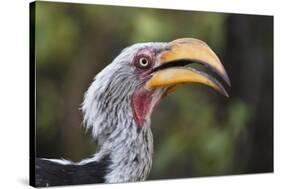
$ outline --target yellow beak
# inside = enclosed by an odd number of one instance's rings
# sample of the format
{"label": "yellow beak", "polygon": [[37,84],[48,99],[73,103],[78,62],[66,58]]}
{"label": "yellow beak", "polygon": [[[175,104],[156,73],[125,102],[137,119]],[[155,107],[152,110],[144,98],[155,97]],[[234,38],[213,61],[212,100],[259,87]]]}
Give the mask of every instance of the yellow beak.
{"label": "yellow beak", "polygon": [[165,87],[172,88],[180,84],[191,83],[199,83],[204,84],[211,87],[226,96],[228,95],[224,88],[217,80],[205,73],[190,67],[186,67],[187,64],[192,63],[197,63],[201,64],[205,66],[209,69],[214,72],[219,76],[230,86],[230,81],[228,76],[222,64],[219,59],[206,43],[197,39],[187,38],[181,38],[173,41],[169,43],[169,50],[161,52],[158,57],[160,64],[154,70],[150,79],[146,82],[145,87],[146,89],[151,90],[160,87]]}

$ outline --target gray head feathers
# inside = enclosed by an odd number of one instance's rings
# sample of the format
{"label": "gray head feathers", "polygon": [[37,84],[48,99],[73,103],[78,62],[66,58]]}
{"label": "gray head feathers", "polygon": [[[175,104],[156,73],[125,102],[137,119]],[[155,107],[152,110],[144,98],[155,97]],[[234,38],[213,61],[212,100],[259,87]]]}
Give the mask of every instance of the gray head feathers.
{"label": "gray head feathers", "polygon": [[142,44],[136,44],[123,50],[113,61],[97,75],[85,94],[84,101],[82,105],[82,110],[84,114],[84,124],[87,130],[91,131],[92,135],[97,141],[100,148],[99,152],[94,156],[95,161],[105,155],[110,154],[112,163],[109,168],[110,172],[106,176],[106,182],[125,182],[129,181],[144,180],[148,175],[152,165],[153,139],[150,127],[150,118],[148,117],[143,124],[142,128],[138,128],[133,117],[133,111],[131,105],[131,98],[134,91],[140,84],[135,73],[135,69],[132,63],[135,54],[142,48],[149,48],[157,53],[166,47],[166,43],[144,43]]}

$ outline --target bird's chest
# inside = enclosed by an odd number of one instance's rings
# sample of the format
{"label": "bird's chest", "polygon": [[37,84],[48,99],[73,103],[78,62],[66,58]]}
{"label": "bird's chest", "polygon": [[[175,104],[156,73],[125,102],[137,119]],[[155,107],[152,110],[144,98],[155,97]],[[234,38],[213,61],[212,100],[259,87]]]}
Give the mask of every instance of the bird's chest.
{"label": "bird's chest", "polygon": [[146,131],[139,136],[136,140],[132,141],[128,141],[122,145],[119,149],[115,150],[115,154],[112,154],[112,164],[110,167],[111,171],[106,177],[107,182],[111,183],[122,182],[140,181],[145,180],[148,176],[152,166],[153,142],[152,135],[150,131]]}

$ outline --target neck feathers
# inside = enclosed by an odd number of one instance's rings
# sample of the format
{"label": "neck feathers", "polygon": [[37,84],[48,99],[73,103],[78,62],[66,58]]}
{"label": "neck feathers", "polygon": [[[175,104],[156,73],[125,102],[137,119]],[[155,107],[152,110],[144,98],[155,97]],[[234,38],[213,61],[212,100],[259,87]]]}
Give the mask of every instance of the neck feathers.
{"label": "neck feathers", "polygon": [[109,151],[112,163],[109,167],[111,171],[107,174],[105,178],[106,182],[114,183],[117,182],[125,182],[134,181],[145,180],[149,173],[152,165],[153,141],[152,134],[150,129],[147,125],[138,130],[135,124],[130,126],[135,129],[125,130],[113,134],[120,135],[115,138],[109,138],[104,144],[101,148],[101,152],[105,151]]}
{"label": "neck feathers", "polygon": [[[84,121],[87,129],[91,129],[93,137],[95,138],[98,143],[100,151],[91,159],[84,160],[84,164],[91,161],[98,161],[105,156],[109,156],[112,163],[108,166],[108,170],[105,178],[105,182],[110,183],[135,181],[144,180],[148,175],[150,171],[152,163],[153,143],[153,139],[150,127],[150,119],[145,120],[142,127],[138,127],[134,120],[134,117],[131,105],[132,90],[127,86],[122,89],[116,90],[120,94],[116,95],[111,92],[115,90],[112,88],[113,84],[108,81],[104,81],[105,85],[99,87],[99,86],[92,84],[86,94],[82,108],[84,115]],[[108,86],[111,86],[110,92],[108,92]]]}

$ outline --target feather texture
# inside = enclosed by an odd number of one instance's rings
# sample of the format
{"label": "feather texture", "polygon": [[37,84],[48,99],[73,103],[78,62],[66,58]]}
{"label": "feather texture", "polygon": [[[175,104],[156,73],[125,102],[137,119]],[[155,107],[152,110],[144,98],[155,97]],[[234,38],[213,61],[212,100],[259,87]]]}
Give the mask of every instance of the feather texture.
{"label": "feather texture", "polygon": [[104,177],[109,170],[108,166],[111,162],[109,155],[105,156],[99,161],[88,162],[88,163],[82,165],[74,164],[63,164],[58,162],[52,161],[45,159],[41,159],[37,158],[36,161],[35,173],[36,175],[36,187],[56,186],[63,185],[87,184],[96,183],[104,183],[105,181]]}
{"label": "feather texture", "polygon": [[[134,56],[140,49],[147,48],[156,53],[166,48],[166,43],[144,43],[142,44],[136,44],[123,50],[114,60],[97,75],[85,94],[83,103],[81,108],[84,115],[84,125],[87,130],[91,132],[93,137],[97,142],[100,150],[95,154],[93,158],[85,159],[78,163],[74,163],[69,161],[40,159],[36,159],[36,186],[51,186],[80,184],[99,183],[116,183],[146,180],[152,166],[153,142],[153,138],[150,126],[150,118],[151,110],[145,117],[142,127],[138,127],[134,119],[134,115],[132,107],[132,97],[134,92],[145,83],[141,81],[135,71],[135,67],[132,63]],[[152,100],[157,100],[161,92],[156,90]]]}

